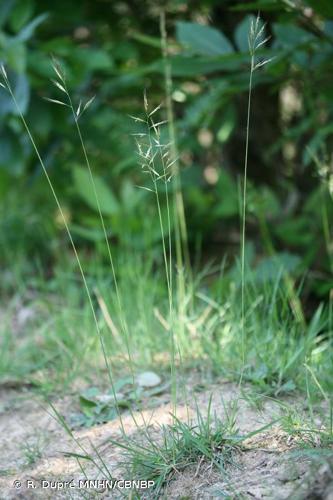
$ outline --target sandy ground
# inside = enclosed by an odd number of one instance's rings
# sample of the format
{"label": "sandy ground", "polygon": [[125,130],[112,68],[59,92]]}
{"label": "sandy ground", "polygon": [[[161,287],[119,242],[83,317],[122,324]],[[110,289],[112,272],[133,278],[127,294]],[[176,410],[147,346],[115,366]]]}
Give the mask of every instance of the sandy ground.
{"label": "sandy ground", "polygon": [[[123,495],[115,491],[104,491],[77,487],[81,478],[97,479],[103,477],[94,464],[86,460],[81,460],[84,474],[75,458],[68,456],[68,452],[100,454],[114,478],[125,479],[120,465],[121,450],[110,443],[110,439],[121,439],[121,433],[118,419],[89,428],[81,428],[73,431],[76,443],[53,416],[51,408],[36,397],[30,389],[18,390],[2,387],[0,391],[0,491],[1,499],[66,498],[130,498],[130,490],[123,490]],[[268,499],[304,499],[319,498],[333,500],[333,485],[332,470],[327,466],[315,467],[309,459],[295,459],[293,454],[297,448],[295,440],[282,431],[277,423],[245,442],[245,450],[236,453],[234,466],[230,466],[224,475],[209,464],[201,461],[182,472],[176,472],[164,491],[157,496],[161,498],[182,499],[235,498]],[[191,411],[194,419],[196,403],[204,415],[212,396],[212,408],[218,417],[223,418],[232,400],[237,402],[237,425],[241,434],[251,432],[278,418],[282,406],[272,401],[267,401],[260,411],[249,404],[241,395],[236,385],[221,381],[194,395],[193,386],[187,387]],[[123,424],[127,435],[138,436],[144,419],[158,438],[160,425],[171,423],[171,407],[168,393],[155,398],[154,408],[148,409],[149,402],[144,402],[145,411],[135,414],[137,426],[129,412],[123,414]],[[77,395],[52,401],[59,413],[67,419],[77,404]],[[50,488],[50,481],[72,481],[71,485],[58,490]],[[181,419],[187,419],[186,404],[179,406],[177,416]],[[154,494],[148,491],[143,498],[157,498]],[[31,461],[30,449],[39,449]],[[41,488],[42,481],[49,487]]]}

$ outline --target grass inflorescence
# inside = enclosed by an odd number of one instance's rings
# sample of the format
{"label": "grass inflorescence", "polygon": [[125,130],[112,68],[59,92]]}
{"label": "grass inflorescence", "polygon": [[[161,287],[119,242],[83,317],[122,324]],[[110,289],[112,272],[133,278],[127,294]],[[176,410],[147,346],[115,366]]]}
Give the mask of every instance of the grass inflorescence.
{"label": "grass inflorescence", "polygon": [[[161,29],[166,91],[166,120],[156,118],[163,109],[160,104],[151,110],[145,93],[143,116],[133,117],[137,130],[134,134],[143,184],[137,187],[150,192],[154,198],[160,234],[159,261],[155,255],[135,255],[127,251],[125,257],[114,253],[98,195],[93,170],[79,121],[93,101],[93,97],[75,106],[62,67],[57,61],[52,62],[55,75],[53,83],[64,99],[47,98],[53,103],[68,108],[74,123],[95,201],[109,260],[109,268],[102,267],[94,274],[76,246],[67,217],[28,124],[18,104],[5,68],[1,65],[2,87],[9,92],[43,172],[66,231],[80,279],[76,275],[72,259],[64,257],[67,273],[55,269],[51,289],[40,280],[35,288],[51,295],[46,310],[30,298],[29,306],[33,313],[25,328],[31,335],[17,346],[11,337],[11,325],[7,317],[0,327],[3,331],[0,361],[0,373],[23,378],[31,377],[31,382],[50,393],[55,389],[49,380],[50,373],[62,388],[97,364],[98,377],[102,376],[101,359],[106,371],[122,433],[121,439],[109,441],[123,450],[127,473],[131,478],[155,481],[155,490],[158,494],[178,475],[188,468],[195,469],[194,477],[204,468],[214,468],[222,474],[237,462],[237,454],[247,436],[240,436],[236,426],[235,411],[221,419],[212,416],[211,399],[205,415],[198,408],[193,422],[189,417],[190,409],[185,384],[181,380],[189,367],[209,368],[213,373],[238,382],[240,386],[249,383],[265,398],[276,398],[299,392],[306,395],[310,420],[288,410],[280,419],[281,428],[305,447],[332,447],[332,404],[331,397],[333,373],[330,355],[332,347],[332,311],[319,306],[310,319],[306,320],[298,292],[288,272],[280,265],[263,280],[246,261],[247,186],[253,73],[270,61],[257,59],[257,51],[266,44],[265,27],[258,16],[251,24],[249,38],[250,72],[248,95],[243,183],[241,202],[240,264],[225,270],[216,278],[216,272],[209,269],[194,276],[190,260],[175,127],[171,96],[172,86],[164,16],[161,16]],[[134,410],[120,404],[115,386],[114,365],[119,362],[117,368],[129,372],[134,388],[136,373],[143,367],[158,365],[161,372],[170,374],[172,407],[171,424],[151,430],[143,415],[140,395],[131,398]],[[81,461],[91,462],[106,478],[111,477],[111,472],[97,448],[92,455],[80,442],[54,404],[50,403],[55,417],[79,448],[81,453],[66,453],[82,466]],[[331,417],[318,427],[313,402],[319,398],[325,402]],[[139,432],[138,439],[126,435],[122,414],[128,410]],[[31,464],[41,457],[39,447],[25,446],[26,461]],[[184,389],[187,417],[183,420],[177,416],[180,394],[179,388]],[[326,244],[330,248],[327,214],[323,214]],[[140,412],[144,426],[139,426],[134,411]],[[252,397],[252,403],[260,408],[259,398]],[[65,300],[54,299],[53,290]],[[41,349],[36,361],[36,343]],[[82,284],[87,301],[82,301]],[[275,251],[271,245],[270,252],[273,260]],[[14,351],[18,360],[10,360]],[[157,268],[156,261],[163,264]]]}

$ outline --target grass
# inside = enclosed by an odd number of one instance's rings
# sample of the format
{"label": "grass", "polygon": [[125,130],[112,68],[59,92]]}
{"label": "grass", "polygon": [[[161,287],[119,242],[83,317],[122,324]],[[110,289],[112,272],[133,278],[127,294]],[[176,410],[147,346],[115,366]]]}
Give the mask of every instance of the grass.
{"label": "grass", "polygon": [[[319,309],[309,324],[297,323],[291,312],[291,293],[293,302],[300,303],[297,295],[290,287],[289,275],[281,268],[274,282],[270,278],[263,285],[257,283],[247,267],[245,256],[246,230],[247,178],[252,82],[254,72],[269,61],[258,61],[256,53],[264,43],[263,26],[258,18],[252,23],[249,38],[250,57],[251,61],[247,115],[242,211],[240,274],[231,279],[228,272],[218,278],[218,287],[222,293],[218,296],[206,291],[205,278],[185,280],[187,270],[183,270],[183,258],[187,253],[187,235],[179,179],[179,169],[172,104],[169,98],[172,86],[168,57],[164,16],[161,17],[161,27],[167,97],[168,128],[171,144],[162,130],[163,120],[153,122],[159,106],[150,112],[146,97],[144,104],[145,117],[134,119],[145,127],[137,135],[138,152],[141,165],[150,177],[150,185],[143,186],[153,193],[162,237],[162,257],[164,262],[165,284],[162,272],[153,277],[155,262],[154,257],[149,257],[146,263],[127,253],[125,259],[118,259],[111,248],[95,185],[93,171],[79,123],[80,116],[89,108],[92,99],[75,107],[60,65],[55,60],[53,65],[56,77],[54,84],[65,100],[49,99],[57,104],[67,106],[71,112],[96,201],[110,261],[111,277],[100,281],[86,269],[90,264],[77,251],[67,220],[28,125],[18,109],[22,121],[42,167],[70,241],[88,300],[87,304],[82,306],[82,294],[73,269],[73,281],[68,288],[68,276],[62,277],[54,270],[54,279],[48,284],[61,294],[65,293],[68,309],[62,302],[59,309],[47,310],[46,315],[53,317],[50,334],[41,313],[40,330],[37,320],[37,335],[44,348],[44,364],[54,357],[54,372],[59,371],[59,367],[70,366],[70,372],[77,373],[97,347],[91,336],[92,329],[96,331],[112,386],[113,380],[109,351],[126,359],[131,372],[142,362],[153,362],[157,353],[170,353],[170,359],[165,363],[170,366],[172,381],[176,379],[175,367],[179,362],[204,357],[227,376],[238,376],[259,385],[263,391],[278,394],[304,384],[305,363],[309,363],[315,371],[321,366],[331,346],[325,322],[326,311]],[[175,243],[178,268],[175,273],[173,262],[172,212],[168,186],[170,179],[175,182]],[[16,103],[5,68],[2,67],[3,85],[8,91]],[[84,328],[77,331],[77,317],[84,317]],[[22,350],[33,353],[35,338]],[[5,345],[11,345],[10,335],[5,332],[3,336]],[[107,269],[99,267],[97,275],[109,276]],[[166,204],[166,218],[162,215],[161,204]],[[42,279],[37,287],[41,284],[40,292],[45,293]],[[238,304],[239,293],[241,298],[240,315]],[[3,360],[4,372],[9,365]],[[180,239],[185,247],[179,250]],[[72,268],[72,262],[65,265]]]}
{"label": "grass", "polygon": [[[41,278],[36,282],[34,294],[20,295],[23,306],[34,312],[34,316],[24,326],[24,335],[15,339],[12,334],[12,318],[19,314],[14,302],[11,309],[7,313],[7,321],[2,323],[2,341],[6,348],[1,351],[1,372],[16,377],[29,377],[36,380],[47,367],[45,379],[53,379],[56,386],[67,385],[82,373],[100,373],[96,368],[101,360],[98,340],[94,334],[94,321],[82,296],[82,288],[74,270],[64,274],[60,268],[55,270],[55,277],[46,284]],[[298,388],[306,392],[306,362],[322,382],[324,389],[328,394],[332,390],[330,360],[331,345],[325,312],[324,308],[319,308],[306,330],[295,321],[283,288],[282,276],[262,286],[254,282],[246,287],[246,326],[244,379],[253,383],[264,393],[278,396]],[[195,312],[183,318],[187,342],[179,342],[184,368],[198,365],[204,358],[206,366],[210,366],[218,376],[222,374],[230,379],[239,377],[242,366],[242,347],[239,342],[242,320],[239,306],[239,287],[228,274],[218,278],[218,292],[207,292],[204,273],[194,286],[192,300]],[[133,353],[132,362],[135,370],[162,362],[165,370],[170,369],[170,338],[168,320],[169,303],[167,291],[163,285],[163,271],[151,275],[153,263],[136,256],[121,257],[120,289],[124,302]],[[115,293],[112,289],[112,282],[102,270],[92,268],[87,274],[88,282],[93,284],[105,305],[114,327],[111,331],[101,308],[98,312],[97,318],[109,352],[128,370],[126,344],[121,335],[121,323],[118,316]],[[318,392],[314,379],[309,376],[310,392]],[[67,269],[73,266],[73,262],[68,262]],[[17,354],[12,362],[12,352]],[[37,353],[36,344],[41,349]]]}
{"label": "grass", "polygon": [[195,423],[184,422],[173,415],[173,423],[167,426],[162,426],[158,433],[158,439],[154,437],[152,432],[147,430],[136,439],[126,439],[122,441],[113,441],[114,445],[121,447],[125,451],[123,465],[129,476],[141,479],[146,479],[154,481],[154,488],[157,494],[176,476],[189,467],[196,467],[195,476],[198,475],[200,467],[213,467],[222,472],[234,463],[234,457],[239,449],[241,440],[236,430],[233,412],[229,414],[224,422],[212,416],[210,399],[206,415],[203,416],[197,407]]}
{"label": "grass", "polygon": [[297,441],[297,445],[304,449],[308,449],[321,448],[325,449],[332,448],[333,443],[332,422],[332,408],[329,408],[329,418],[325,415],[321,417],[318,409],[316,413],[316,419],[311,418],[305,412],[298,409],[289,407],[281,419],[281,428],[291,437]]}
{"label": "grass", "polygon": [[26,466],[28,467],[34,465],[37,461],[41,459],[43,455],[43,449],[45,448],[45,444],[43,436],[38,436],[37,439],[33,439],[22,444],[22,448]]}
{"label": "grass", "polygon": [[[168,59],[164,16],[161,22],[170,145],[163,129],[163,120],[155,119],[160,107],[150,110],[145,96],[143,118],[135,117],[136,126],[143,127],[136,135],[139,161],[150,182],[141,187],[151,192],[155,201],[162,242],[157,267],[155,255],[122,254],[111,248],[94,181],[94,175],[78,119],[91,102],[75,107],[59,63],[54,62],[55,84],[66,100],[49,100],[68,107],[72,115],[89,175],[107,248],[108,267],[80,254],[58,197],[28,125],[17,104],[5,68],[2,67],[3,85],[11,96],[45,175],[72,248],[72,253],[63,254],[49,281],[35,276],[33,287],[20,282],[20,296],[35,315],[16,336],[12,321],[19,313],[14,304],[1,323],[2,342],[0,358],[0,372],[3,376],[32,381],[48,397],[57,390],[65,391],[76,378],[85,377],[85,382],[108,375],[122,431],[122,439],[112,442],[124,450],[130,478],[153,480],[158,493],[179,473],[188,468],[208,466],[223,472],[237,461],[237,455],[246,436],[240,436],[235,425],[235,412],[227,413],[224,420],[213,418],[209,402],[206,416],[198,408],[194,422],[177,418],[177,406],[187,369],[204,364],[220,376],[239,381],[240,386],[249,381],[263,397],[279,397],[301,391],[309,402],[310,425],[305,424],[297,413],[288,411],[281,420],[283,429],[311,447],[332,445],[332,405],[328,395],[332,392],[333,369],[330,355],[332,348],[332,324],[324,306],[320,306],[309,321],[298,321],[300,300],[288,272],[281,267],[263,281],[249,267],[246,257],[247,178],[252,82],[253,72],[268,61],[256,62],[256,52],[265,42],[262,38],[263,29],[258,18],[252,26],[249,39],[251,60],[241,215],[241,238],[240,263],[213,278],[210,270],[200,273],[190,267],[184,206],[181,190],[171,95],[172,83]],[[161,427],[156,441],[145,420],[138,439],[128,438],[123,426],[121,404],[117,402],[115,371],[127,371],[134,380],[136,372],[148,366],[170,373],[173,409],[171,425]],[[80,461],[90,461],[108,478],[111,474],[98,451],[95,459],[78,442],[68,424],[51,402],[56,418],[81,449],[82,454],[68,454]],[[318,429],[314,420],[313,400],[323,398],[330,409],[330,421]],[[24,452],[31,465],[39,456],[39,451],[29,445]],[[141,410],[139,396],[132,405]],[[258,406],[258,399],[248,396],[249,401]],[[185,406],[189,408],[185,390]],[[174,252],[178,268],[174,266]]]}

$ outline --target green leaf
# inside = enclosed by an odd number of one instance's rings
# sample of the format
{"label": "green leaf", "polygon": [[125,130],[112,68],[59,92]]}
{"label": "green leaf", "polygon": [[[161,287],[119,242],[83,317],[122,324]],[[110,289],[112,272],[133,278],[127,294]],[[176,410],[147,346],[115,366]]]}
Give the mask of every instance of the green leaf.
{"label": "green leaf", "polygon": [[9,187],[11,183],[11,179],[9,174],[7,171],[3,170],[0,167],[0,196],[3,198]]}
{"label": "green leaf", "polygon": [[144,393],[144,397],[151,397],[159,395],[164,393],[170,389],[171,383],[170,381],[165,382],[165,383],[148,390],[145,390]]}
{"label": "green leaf", "polygon": [[[170,59],[171,69],[173,76],[185,77],[190,76],[197,77],[198,75],[205,74],[214,73],[218,71],[238,71],[242,64],[248,62],[248,57],[241,59],[240,54],[234,55],[226,54],[225,56],[206,58],[208,57],[188,57],[176,56]],[[163,65],[161,65],[160,71],[163,72]]]}
{"label": "green leaf", "polygon": [[24,156],[23,149],[17,136],[15,136],[13,132],[9,130],[2,130],[0,137],[0,148],[1,152],[0,159],[0,169],[3,168],[12,176],[16,176],[20,175],[23,171],[24,167]]}
{"label": "green leaf", "polygon": [[26,66],[26,48],[24,44],[15,42],[16,43],[9,43],[6,48],[6,56],[7,62],[11,69],[12,69],[18,73],[24,73]]}
{"label": "green leaf", "polygon": [[236,45],[239,50],[243,52],[247,52],[249,49],[248,40],[248,36],[250,32],[250,30],[251,22],[255,23],[256,19],[254,15],[248,15],[237,25],[234,36]]}
{"label": "green leaf", "polygon": [[281,222],[275,226],[274,231],[279,238],[286,243],[290,245],[301,246],[307,247],[313,240],[313,233],[310,228],[311,228],[311,222],[308,217],[304,216],[300,216]]}
{"label": "green leaf", "polygon": [[299,46],[310,42],[316,40],[315,36],[307,31],[292,24],[285,24],[275,23],[273,26],[273,32],[275,36],[275,40],[274,47],[281,47],[289,49],[293,49],[295,46]]}
{"label": "green leaf", "polygon": [[11,13],[10,20],[10,25],[15,33],[19,31],[28,21],[32,15],[34,10],[34,2],[31,0],[18,0],[15,5]]}
{"label": "green leaf", "polygon": [[228,39],[219,31],[211,27],[195,23],[180,21],[176,23],[176,36],[178,41],[185,46],[191,49],[194,53],[211,56],[229,54],[234,52],[234,49]]}
{"label": "green leaf", "polygon": [[73,172],[74,184],[78,195],[93,209],[98,212],[98,203],[100,207],[102,214],[107,215],[113,215],[119,212],[119,203],[110,188],[101,177],[93,175],[98,202],[97,201],[88,169],[80,167],[75,167]]}
{"label": "green leaf", "polygon": [[[197,77],[203,74],[215,73],[219,71],[228,72],[235,72],[248,67],[249,58],[247,54],[236,52],[217,56],[202,56],[190,57],[182,55],[183,56],[175,56],[170,58],[171,69],[173,76],[180,77]],[[139,74],[148,74],[156,72],[160,74],[164,74],[164,63],[162,59],[160,59],[149,65],[143,66],[136,72]]]}
{"label": "green leaf", "polygon": [[125,386],[134,384],[133,383],[133,377],[131,376],[127,376],[129,377],[124,377],[119,379],[115,381],[114,386],[114,390],[117,392],[123,389]]}
{"label": "green leaf", "polygon": [[124,208],[128,213],[136,211],[139,205],[140,205],[148,193],[141,189],[136,186],[128,179],[126,179],[121,187],[121,201]]}
{"label": "green leaf", "polygon": [[192,102],[187,105],[185,112],[184,123],[185,121],[185,127],[192,126],[202,126],[202,123],[207,120],[209,122],[212,116],[212,109],[219,104],[224,95],[227,85],[227,83],[223,80],[221,81],[215,82],[213,89],[204,93],[200,94],[194,98]]}
{"label": "green leaf", "polygon": [[139,42],[154,48],[161,50],[161,42],[160,38],[155,37],[138,33],[132,33],[130,37]]}
{"label": "green leaf", "polygon": [[[52,111],[49,106],[44,100],[40,99],[33,99],[29,105],[28,114],[28,122],[34,122],[34,132],[42,138],[46,138],[51,131],[53,126],[53,120]],[[38,116],[38,120],[34,120],[36,116]]]}
{"label": "green leaf", "polygon": [[330,198],[329,186],[323,190],[323,185],[320,185],[312,191],[308,196],[303,208],[304,213],[308,214],[313,218],[317,218],[320,222],[323,215],[323,209],[327,212],[328,217],[331,219],[333,216],[333,206],[331,196]]}
{"label": "green leaf", "polygon": [[299,266],[301,262],[301,260],[299,256],[291,254],[287,252],[282,252],[271,257],[268,257],[262,260],[256,268],[254,276],[255,276],[256,281],[263,283],[270,280],[273,281],[275,280],[279,273],[284,272],[295,272]]}
{"label": "green leaf", "polygon": [[93,409],[97,406],[96,397],[99,393],[99,390],[95,387],[91,387],[82,392],[79,397],[80,407],[81,405],[82,411],[86,414],[91,415],[93,411]]}
{"label": "green leaf", "polygon": [[41,24],[42,24],[48,16],[47,12],[38,16],[25,26],[14,38],[16,42],[24,42],[30,39],[34,33],[35,29]]}
{"label": "green leaf", "polygon": [[324,33],[330,37],[333,37],[333,21],[327,20],[324,24],[324,30],[323,28]]}
{"label": "green leaf", "polygon": [[249,211],[257,215],[258,217],[263,216],[267,217],[278,216],[279,213],[281,213],[281,207],[277,196],[268,186],[256,187],[251,185],[249,186],[248,201],[248,207]]}
{"label": "green leaf", "polygon": [[296,388],[296,386],[293,380],[289,380],[283,384],[282,385],[279,389],[278,393],[285,392],[283,393],[294,391]]}
{"label": "green leaf", "polygon": [[[30,98],[30,89],[29,82],[27,78],[24,74],[18,74],[15,80],[15,84],[14,91],[17,102],[21,112],[24,114],[27,110]],[[15,114],[18,114],[15,107]]]}
{"label": "green leaf", "polygon": [[82,49],[76,50],[73,54],[76,64],[80,63],[85,70],[90,71],[96,71],[109,70],[113,68],[114,64],[113,60],[109,54],[105,50],[88,48],[86,49]]}
{"label": "green leaf", "polygon": [[225,113],[222,118],[222,125],[218,131],[217,134],[217,138],[219,142],[223,143],[227,141],[230,137],[234,129],[235,129],[237,117],[236,111],[234,106],[230,105],[227,109]]}
{"label": "green leaf", "polygon": [[221,168],[219,172],[219,179],[217,185],[218,191],[220,198],[219,204],[215,210],[215,215],[219,217],[230,217],[238,215],[239,209],[238,193],[237,186],[235,182],[231,176],[225,169]]}
{"label": "green leaf", "polygon": [[[105,237],[104,233],[102,229],[96,228],[85,227],[75,224],[71,224],[70,227],[71,232],[76,235],[89,241],[97,242],[102,241],[104,241]],[[108,236],[111,236],[110,232],[108,232]]]}

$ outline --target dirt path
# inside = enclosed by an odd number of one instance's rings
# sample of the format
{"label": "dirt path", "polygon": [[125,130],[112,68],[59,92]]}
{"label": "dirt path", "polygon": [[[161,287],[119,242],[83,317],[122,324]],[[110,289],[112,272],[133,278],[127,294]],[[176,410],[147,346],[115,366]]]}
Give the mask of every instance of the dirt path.
{"label": "dirt path", "polygon": [[[79,480],[85,477],[76,459],[65,454],[71,452],[84,453],[51,414],[50,407],[43,407],[31,391],[1,390],[0,419],[0,494],[2,499],[27,498],[96,498],[116,498],[121,496],[114,491],[97,492],[92,489],[78,489]],[[197,499],[226,498],[240,498],[305,499],[316,498],[333,499],[333,482],[328,479],[330,471],[320,468],[315,475],[313,465],[309,459],[294,459],[293,454],[297,446],[294,440],[276,424],[248,440],[244,451],[237,453],[234,466],[228,468],[227,474],[222,474],[212,468],[210,464],[200,462],[180,473],[176,473],[163,494],[167,498]],[[281,412],[281,406],[273,401],[267,401],[260,411],[249,404],[241,395],[235,384],[219,382],[193,396],[193,387],[188,387],[191,411],[195,415],[195,400],[202,413],[206,413],[210,397],[212,397],[212,409],[219,418],[223,418],[232,401],[237,401],[236,419],[240,434],[252,432],[277,418]],[[72,432],[79,443],[89,454],[98,451],[114,477],[121,478],[122,474],[120,467],[121,451],[110,444],[110,438],[121,439],[121,433],[118,419],[89,428],[82,428]],[[159,437],[158,425],[171,423],[169,395],[159,396],[154,408],[135,414],[139,427],[145,419]],[[66,419],[76,407],[76,398],[68,396],[53,402],[58,410]],[[140,432],[131,415],[125,412],[123,416],[123,423],[127,435],[137,436]],[[43,481],[71,481],[71,485],[59,490],[39,487]],[[88,479],[97,479],[102,475],[90,462],[82,460]],[[177,417],[185,420],[187,415],[186,405],[178,407]],[[15,481],[21,484],[20,488],[14,488]],[[33,487],[26,488],[28,480]],[[319,496],[314,496],[317,490],[321,490]]]}

